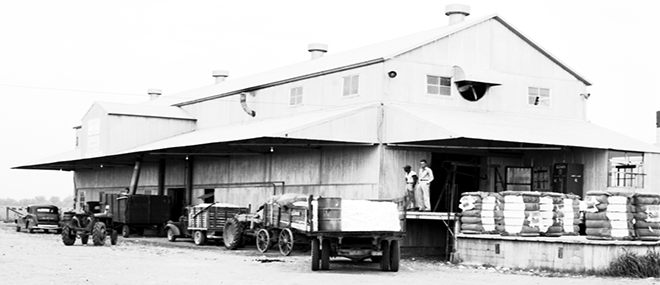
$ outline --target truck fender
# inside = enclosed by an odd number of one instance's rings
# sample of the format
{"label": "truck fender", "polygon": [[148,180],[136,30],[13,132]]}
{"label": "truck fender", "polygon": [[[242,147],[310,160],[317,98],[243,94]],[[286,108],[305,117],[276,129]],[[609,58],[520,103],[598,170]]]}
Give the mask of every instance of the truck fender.
{"label": "truck fender", "polygon": [[173,232],[175,236],[180,236],[181,234],[181,232],[177,226],[172,224],[167,224],[165,227],[165,231],[169,230],[167,229],[172,229]]}

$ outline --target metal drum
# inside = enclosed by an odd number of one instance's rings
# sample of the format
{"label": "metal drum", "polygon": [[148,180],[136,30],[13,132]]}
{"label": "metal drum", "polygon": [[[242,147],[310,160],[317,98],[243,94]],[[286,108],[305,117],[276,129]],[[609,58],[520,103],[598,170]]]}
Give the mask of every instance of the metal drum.
{"label": "metal drum", "polygon": [[318,198],[318,231],[341,231],[341,205],[342,199],[340,198],[335,197],[331,198]]}

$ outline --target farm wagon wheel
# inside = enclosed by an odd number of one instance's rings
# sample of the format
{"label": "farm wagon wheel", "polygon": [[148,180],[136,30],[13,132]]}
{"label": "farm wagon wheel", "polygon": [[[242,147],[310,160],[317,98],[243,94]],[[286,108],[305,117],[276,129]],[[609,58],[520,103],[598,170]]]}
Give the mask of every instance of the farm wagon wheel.
{"label": "farm wagon wheel", "polygon": [[127,225],[123,225],[122,228],[122,236],[125,238],[129,237],[130,233],[130,227]]}
{"label": "farm wagon wheel", "polygon": [[243,235],[244,229],[243,224],[234,217],[232,217],[226,221],[223,230],[223,240],[225,248],[229,250],[233,250],[239,248],[243,242]]}
{"label": "farm wagon wheel", "polygon": [[81,236],[80,234],[81,242],[84,246],[85,245],[87,244],[89,239],[89,235],[87,234],[81,234]]}
{"label": "farm wagon wheel", "polygon": [[105,223],[101,222],[96,222],[93,227],[92,233],[92,237],[93,243],[96,246],[100,246],[105,244],[105,240],[107,233],[107,231]]}
{"label": "farm wagon wheel", "polygon": [[329,270],[330,266],[329,263],[330,259],[331,243],[329,239],[323,239],[321,245],[322,245],[321,252],[321,269],[324,270]]}
{"label": "farm wagon wheel", "polygon": [[206,244],[206,232],[201,230],[196,230],[193,234],[194,243],[199,246]]}
{"label": "farm wagon wheel", "polygon": [[400,254],[400,250],[399,241],[397,240],[392,240],[390,243],[390,271],[397,272],[398,272],[399,268]]}
{"label": "farm wagon wheel", "polygon": [[311,267],[312,271],[316,271],[319,270],[319,264],[321,256],[320,255],[320,242],[318,238],[314,238],[311,242],[311,247],[312,255],[311,253],[312,258]]}
{"label": "farm wagon wheel", "polygon": [[278,240],[278,244],[280,252],[285,256],[289,256],[292,251],[294,246],[294,236],[292,232],[289,228],[285,228],[280,232]]}
{"label": "farm wagon wheel", "polygon": [[118,232],[114,229],[113,228],[110,236],[111,238],[111,245],[116,245],[118,240]]}
{"label": "farm wagon wheel", "polygon": [[62,234],[61,232],[62,238],[62,242],[63,240],[64,245],[69,246],[74,244],[75,242],[76,237],[75,233],[73,234],[71,234],[71,230],[68,224],[62,228]]}
{"label": "farm wagon wheel", "polygon": [[265,253],[271,246],[271,237],[269,231],[265,229],[260,229],[257,233],[256,240],[256,244],[257,248],[261,253]]}
{"label": "farm wagon wheel", "polygon": [[16,232],[20,232],[21,230],[21,228],[19,224],[17,223],[15,228],[16,230]]}
{"label": "farm wagon wheel", "polygon": [[176,236],[173,229],[169,227],[167,229],[167,240],[171,242],[177,241],[176,240]]}

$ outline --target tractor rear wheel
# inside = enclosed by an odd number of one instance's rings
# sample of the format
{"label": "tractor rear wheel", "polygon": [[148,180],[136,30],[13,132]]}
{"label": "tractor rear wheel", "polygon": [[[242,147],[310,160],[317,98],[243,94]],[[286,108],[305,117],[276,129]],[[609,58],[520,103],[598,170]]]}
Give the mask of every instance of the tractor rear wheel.
{"label": "tractor rear wheel", "polygon": [[113,229],[111,233],[111,245],[116,245],[118,240],[118,233],[117,231]]}
{"label": "tractor rear wheel", "polygon": [[85,245],[87,244],[89,239],[89,235],[87,234],[81,234],[81,236],[80,234],[81,242],[84,246]]}
{"label": "tractor rear wheel", "polygon": [[92,232],[93,244],[96,246],[100,246],[105,244],[105,240],[107,233],[106,227],[105,223],[99,221],[94,224]]}
{"label": "tractor rear wheel", "polygon": [[243,242],[243,233],[244,229],[243,224],[234,217],[232,217],[226,221],[223,231],[223,240],[225,248],[229,250],[234,250],[240,247]]}
{"label": "tractor rear wheel", "polygon": [[34,229],[32,225],[32,222],[30,221],[28,221],[26,227],[28,229],[28,233],[34,233]]}
{"label": "tractor rear wheel", "polygon": [[16,228],[16,232],[20,232],[21,231],[21,227],[17,224],[15,230]]}
{"label": "tractor rear wheel", "polygon": [[66,225],[62,228],[62,232],[61,234],[64,245],[69,246],[74,244],[75,242],[76,236],[75,234],[71,234],[71,230],[69,226],[70,225]]}

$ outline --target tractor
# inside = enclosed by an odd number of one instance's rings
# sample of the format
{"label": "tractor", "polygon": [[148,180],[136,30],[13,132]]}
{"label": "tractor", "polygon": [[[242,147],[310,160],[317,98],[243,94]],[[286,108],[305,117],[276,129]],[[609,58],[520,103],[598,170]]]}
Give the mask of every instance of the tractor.
{"label": "tractor", "polygon": [[116,245],[118,237],[118,233],[113,227],[113,221],[112,214],[106,212],[101,212],[101,207],[100,202],[91,201],[87,203],[85,211],[82,213],[76,213],[68,212],[64,214],[72,217],[71,219],[62,226],[62,240],[65,246],[69,246],[74,244],[77,236],[81,239],[82,244],[87,244],[90,236],[92,237],[93,244],[96,246],[104,245],[106,237],[110,236],[111,245]]}

